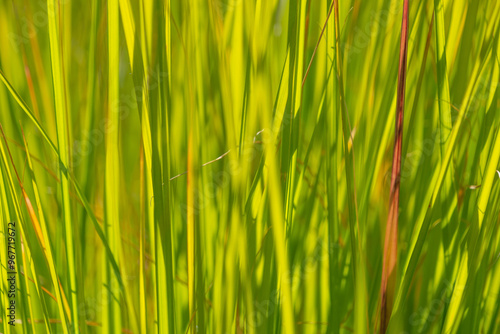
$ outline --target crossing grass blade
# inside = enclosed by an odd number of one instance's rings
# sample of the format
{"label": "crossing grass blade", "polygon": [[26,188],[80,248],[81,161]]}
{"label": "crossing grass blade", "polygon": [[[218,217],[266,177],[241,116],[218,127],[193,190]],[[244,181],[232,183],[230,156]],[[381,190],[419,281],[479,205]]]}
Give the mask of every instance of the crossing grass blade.
{"label": "crossing grass blade", "polygon": [[[43,209],[34,173],[33,166],[27,141],[23,134],[23,136],[27,160],[32,179],[32,184],[35,197],[37,210],[41,228],[41,234],[43,237],[42,249],[46,252],[46,258],[49,268],[54,291],[55,291],[56,301],[62,301],[63,299],[55,265],[52,248],[50,242],[47,224],[44,217]],[[69,307],[65,307],[68,303],[58,302],[57,304],[59,315],[59,319],[66,319],[66,315],[69,319],[71,316]],[[65,321],[63,321],[63,329],[66,333],[68,330],[67,325]],[[36,216],[33,212],[29,214],[34,218],[31,219],[35,220]]]}

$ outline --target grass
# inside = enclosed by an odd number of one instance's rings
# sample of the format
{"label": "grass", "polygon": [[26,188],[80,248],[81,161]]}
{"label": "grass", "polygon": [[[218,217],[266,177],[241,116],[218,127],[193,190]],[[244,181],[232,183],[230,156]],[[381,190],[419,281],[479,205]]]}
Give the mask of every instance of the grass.
{"label": "grass", "polygon": [[[24,0],[0,3],[0,260],[0,333],[500,333],[500,230],[500,140],[499,136],[500,108],[500,3],[494,0],[360,1],[256,0],[170,1],[93,0],[84,6],[68,0]],[[15,297],[10,296],[10,272],[16,272]],[[11,300],[16,300],[14,327],[9,322]]]}

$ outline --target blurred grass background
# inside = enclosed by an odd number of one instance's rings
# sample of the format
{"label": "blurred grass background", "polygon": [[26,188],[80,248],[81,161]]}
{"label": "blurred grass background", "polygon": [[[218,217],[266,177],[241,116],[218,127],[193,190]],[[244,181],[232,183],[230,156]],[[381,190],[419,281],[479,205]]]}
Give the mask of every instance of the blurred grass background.
{"label": "blurred grass background", "polygon": [[[380,331],[380,297],[385,231],[389,207],[403,1],[261,0],[118,0],[77,2],[68,0],[0,0],[0,123],[2,127],[0,175],[1,332],[6,333],[371,333]],[[388,333],[500,333],[500,303],[499,164],[500,78],[499,42],[500,2],[493,0],[430,0],[409,2],[409,31],[405,115],[400,186],[397,262]],[[16,256],[17,286],[15,327],[8,325],[7,223],[16,221]]]}

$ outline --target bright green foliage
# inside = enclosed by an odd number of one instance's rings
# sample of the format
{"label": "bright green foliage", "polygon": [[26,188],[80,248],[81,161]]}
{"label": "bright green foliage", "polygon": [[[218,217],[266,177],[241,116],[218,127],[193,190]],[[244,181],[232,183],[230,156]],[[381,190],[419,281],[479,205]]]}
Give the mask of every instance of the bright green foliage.
{"label": "bright green foliage", "polygon": [[[380,292],[393,151],[403,0],[250,0],[119,0],[76,2],[66,0],[17,0],[0,2],[0,314],[0,333],[377,333],[380,327]],[[400,186],[396,278],[388,333],[500,333],[500,292],[500,2],[495,0],[410,0],[407,79]],[[8,325],[9,223],[15,221],[16,327]]]}

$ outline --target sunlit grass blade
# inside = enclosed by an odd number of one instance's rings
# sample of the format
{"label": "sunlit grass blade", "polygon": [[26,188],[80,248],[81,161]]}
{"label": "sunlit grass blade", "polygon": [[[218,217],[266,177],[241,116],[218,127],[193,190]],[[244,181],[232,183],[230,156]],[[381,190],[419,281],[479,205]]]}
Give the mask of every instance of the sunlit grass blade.
{"label": "sunlit grass blade", "polygon": [[[61,28],[59,24],[60,10],[59,3],[54,0],[47,0],[47,10],[53,14],[49,19],[50,47],[52,66],[53,85],[54,89],[57,131],[58,150],[61,163],[67,166],[69,160],[68,132],[66,120],[67,119],[66,92],[65,93],[66,86],[63,67],[64,63],[60,48],[61,38]],[[71,207],[69,191],[69,181],[68,176],[60,167],[60,187],[62,196],[63,208],[63,218],[65,234],[66,255],[68,266],[69,282],[72,316],[72,326],[75,331],[79,332],[80,323],[78,293],[78,289],[75,262],[75,249],[73,233],[74,226],[71,211]]]}
{"label": "sunlit grass blade", "polygon": [[365,280],[364,257],[362,251],[361,242],[362,238],[358,218],[356,192],[354,157],[354,144],[349,148],[349,143],[353,141],[351,126],[345,98],[342,53],[340,45],[340,23],[339,6],[338,1],[335,1],[335,50],[336,54],[335,59],[336,72],[338,84],[337,89],[334,93],[339,98],[336,98],[337,103],[336,107],[341,113],[345,161],[345,172],[347,187],[347,193],[349,213],[349,224],[352,261],[352,266],[354,282],[354,330],[358,333],[365,333],[368,329],[366,294],[367,292]]}
{"label": "sunlit grass blade", "polygon": [[[458,135],[465,117],[466,106],[470,106],[472,94],[474,89],[477,85],[477,81],[481,76],[487,62],[491,55],[491,47],[488,52],[488,57],[481,63],[477,63],[472,73],[470,82],[465,95],[463,104],[465,106],[459,113],[449,137],[446,151],[439,168],[434,171],[428,188],[422,202],[430,205],[423,205],[420,210],[416,215],[417,221],[411,238],[409,250],[404,267],[403,274],[399,287],[393,311],[393,317],[397,317],[397,322],[394,326],[400,326],[403,314],[402,304],[405,300],[422,251],[427,233],[429,229],[432,216],[432,208],[435,204],[444,180],[445,174],[448,168],[457,140]],[[458,284],[462,284],[459,280]]]}
{"label": "sunlit grass blade", "polygon": [[[106,162],[104,179],[105,189],[105,233],[110,245],[111,250],[119,266],[121,254],[119,192],[120,194],[120,147],[119,143],[120,125],[120,95],[119,69],[120,63],[119,40],[119,5],[118,0],[110,0],[107,8],[108,20],[108,73],[109,77],[108,88],[108,111],[106,116],[109,128],[106,134]],[[103,331],[112,333],[122,327],[121,292],[115,275],[110,271],[108,257],[104,257],[104,267],[105,273],[103,285],[104,289],[103,302],[106,306],[103,315]]]}
{"label": "sunlit grass blade", "polygon": [[[44,216],[41,200],[34,173],[33,166],[27,141],[25,137],[23,136],[29,170],[31,175],[33,189],[35,196],[37,210],[41,228],[41,233],[43,237],[42,249],[45,251],[47,263],[49,268],[52,282],[56,297],[56,301],[62,301],[63,299],[60,287],[59,280],[55,266],[55,263],[46,222]],[[68,330],[65,318],[65,311],[67,317],[70,318],[71,316],[69,307],[64,307],[67,303],[58,302],[57,305],[59,313],[59,317],[62,321],[62,325],[65,332],[69,331]],[[36,214],[32,213],[33,219],[36,219]]]}

